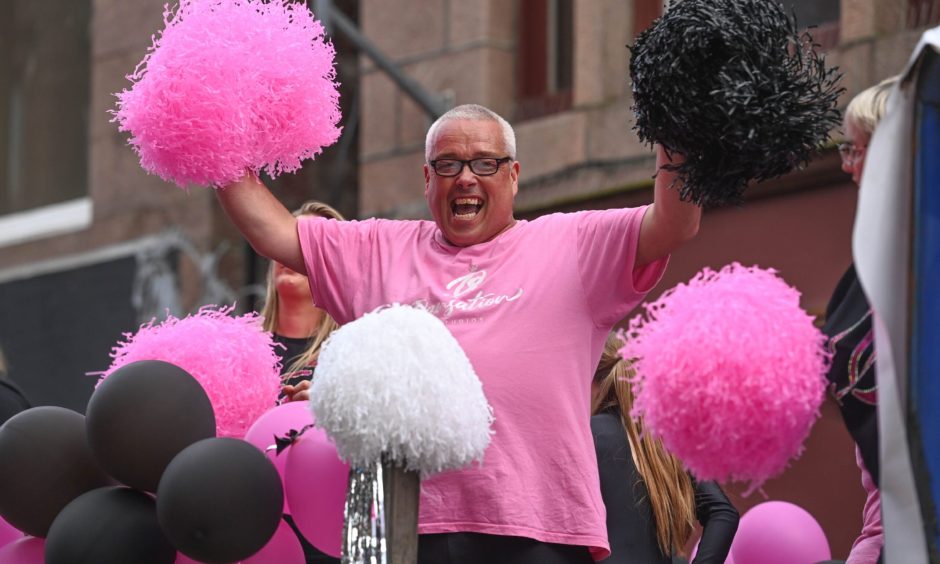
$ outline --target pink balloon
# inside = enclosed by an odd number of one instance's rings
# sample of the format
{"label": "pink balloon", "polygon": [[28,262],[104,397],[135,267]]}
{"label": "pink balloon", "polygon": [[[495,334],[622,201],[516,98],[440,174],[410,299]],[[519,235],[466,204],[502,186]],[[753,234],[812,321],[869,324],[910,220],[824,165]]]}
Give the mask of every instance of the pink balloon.
{"label": "pink balloon", "polygon": [[24,538],[25,534],[11,525],[0,516],[0,547],[3,547],[17,540]]}
{"label": "pink balloon", "polygon": [[286,491],[295,524],[307,540],[322,552],[335,557],[340,557],[345,499],[350,467],[340,460],[335,447],[322,430],[311,428],[288,449],[285,476]]}
{"label": "pink balloon", "polygon": [[302,546],[297,536],[287,523],[282,520],[272,539],[256,554],[242,561],[242,564],[268,564],[272,563],[285,564],[305,564],[306,560]]}
{"label": "pink balloon", "polygon": [[8,544],[0,549],[0,564],[44,564],[44,539],[35,537],[25,537]]}
{"label": "pink balloon", "polygon": [[753,507],[742,516],[731,550],[736,564],[813,564],[831,559],[831,553],[825,533],[813,516],[801,507],[791,503],[780,501],[768,501]]}
{"label": "pink balloon", "polygon": [[[307,401],[295,401],[279,405],[266,412],[253,423],[243,439],[262,450],[275,465],[283,483],[285,483],[285,471],[287,455],[286,451],[278,455],[275,450],[267,451],[268,447],[275,444],[274,436],[285,436],[291,429],[300,430],[305,426],[313,423],[313,416]],[[290,514],[286,486],[285,489],[284,513]]]}

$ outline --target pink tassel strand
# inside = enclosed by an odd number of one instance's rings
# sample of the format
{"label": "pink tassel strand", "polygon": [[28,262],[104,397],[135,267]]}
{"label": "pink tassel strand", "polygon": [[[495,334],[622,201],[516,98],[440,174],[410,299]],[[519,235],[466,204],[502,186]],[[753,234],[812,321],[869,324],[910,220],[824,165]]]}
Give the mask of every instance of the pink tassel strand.
{"label": "pink tassel strand", "polygon": [[645,306],[645,319],[639,316],[631,320],[620,355],[634,362],[636,399],[632,416],[641,418],[648,432],[661,438],[666,448],[680,459],[698,479],[749,482],[751,492],[768,479],[781,473],[793,458],[799,456],[823,400],[829,358],[824,348],[825,338],[799,304],[799,292],[788,285],[772,271],[733,263],[716,272],[707,268],[687,282],[667,291],[658,300]]}
{"label": "pink tassel strand", "polygon": [[248,169],[256,174],[263,171],[272,177],[299,169],[303,160],[314,157],[338,139],[340,114],[332,44],[325,39],[323,29],[303,3],[280,0],[182,0],[176,11],[164,10],[165,29],[154,38],[151,49],[129,78],[133,87],[116,94],[118,107],[112,112],[120,130],[130,133],[129,143],[139,155],[142,168],[184,188],[189,184],[223,186],[241,178]]}

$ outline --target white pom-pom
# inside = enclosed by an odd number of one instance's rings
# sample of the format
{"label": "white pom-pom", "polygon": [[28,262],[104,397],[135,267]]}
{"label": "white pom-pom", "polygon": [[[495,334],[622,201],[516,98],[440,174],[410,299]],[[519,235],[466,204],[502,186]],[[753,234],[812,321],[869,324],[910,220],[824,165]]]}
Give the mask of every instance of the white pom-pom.
{"label": "white pom-pom", "polygon": [[371,312],[335,331],[325,344],[319,357],[311,393],[311,405],[316,422],[333,440],[341,457],[352,465],[361,466],[376,462],[385,452],[408,469],[420,471],[425,476],[442,470],[462,467],[481,459],[490,439],[493,416],[480,382],[463,350],[442,322],[424,309],[395,305]]}

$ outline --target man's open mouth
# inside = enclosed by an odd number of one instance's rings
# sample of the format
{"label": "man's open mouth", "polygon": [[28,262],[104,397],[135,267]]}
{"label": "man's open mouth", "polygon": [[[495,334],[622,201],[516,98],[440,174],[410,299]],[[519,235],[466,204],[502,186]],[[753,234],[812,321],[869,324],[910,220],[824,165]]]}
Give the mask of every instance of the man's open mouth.
{"label": "man's open mouth", "polygon": [[482,199],[474,197],[465,197],[455,199],[451,206],[454,218],[458,220],[473,220],[481,210],[484,204]]}

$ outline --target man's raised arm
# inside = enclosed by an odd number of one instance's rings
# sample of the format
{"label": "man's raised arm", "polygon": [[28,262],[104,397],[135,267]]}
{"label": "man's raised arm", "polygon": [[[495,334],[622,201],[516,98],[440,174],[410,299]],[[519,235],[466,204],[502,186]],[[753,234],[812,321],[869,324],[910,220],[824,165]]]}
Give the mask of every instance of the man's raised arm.
{"label": "man's raised arm", "polygon": [[248,174],[240,180],[223,188],[216,190],[216,194],[225,212],[255,250],[261,255],[278,262],[301,274],[307,274],[297,233],[297,219],[280,203],[260,180],[252,174]]}
{"label": "man's raised arm", "polygon": [[654,202],[645,215],[641,226],[635,265],[639,268],[671,253],[683,243],[694,237],[698,232],[701,216],[701,208],[693,203],[680,201],[678,190],[669,188],[676,175],[669,171],[662,169],[663,165],[677,160],[682,157],[676,155],[671,162],[661,146],[657,145],[657,174],[654,187]]}

